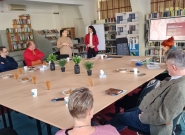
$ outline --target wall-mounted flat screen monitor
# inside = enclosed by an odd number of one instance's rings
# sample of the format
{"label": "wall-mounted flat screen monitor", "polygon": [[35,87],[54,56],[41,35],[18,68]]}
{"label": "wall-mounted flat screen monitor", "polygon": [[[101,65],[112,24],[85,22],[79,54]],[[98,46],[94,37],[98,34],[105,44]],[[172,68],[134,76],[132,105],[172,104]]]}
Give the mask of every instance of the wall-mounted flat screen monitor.
{"label": "wall-mounted flat screen monitor", "polygon": [[185,41],[185,17],[174,17],[172,18],[168,18],[152,19],[150,21],[150,27],[149,40],[152,41],[157,40],[162,41],[169,38],[169,37],[174,36],[175,41]]}

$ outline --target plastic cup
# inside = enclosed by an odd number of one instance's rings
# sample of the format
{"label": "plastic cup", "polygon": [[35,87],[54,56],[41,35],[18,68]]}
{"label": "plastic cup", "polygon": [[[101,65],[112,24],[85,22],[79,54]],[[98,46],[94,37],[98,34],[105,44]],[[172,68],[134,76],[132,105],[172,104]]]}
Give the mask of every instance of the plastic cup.
{"label": "plastic cup", "polygon": [[136,61],[131,61],[132,68],[133,67],[137,66],[136,65]]}
{"label": "plastic cup", "polygon": [[64,98],[66,106],[68,106],[68,103],[69,97],[66,97]]}
{"label": "plastic cup", "polygon": [[104,55],[101,55],[101,59],[104,59]]}
{"label": "plastic cup", "polygon": [[150,58],[146,58],[146,65],[149,65],[150,61]]}
{"label": "plastic cup", "polygon": [[138,73],[138,69],[137,68],[133,68],[134,72],[134,74],[137,74]]}
{"label": "plastic cup", "polygon": [[37,89],[32,89],[31,92],[33,97],[37,97]]}
{"label": "plastic cup", "polygon": [[24,66],[24,71],[27,71],[28,69],[28,67],[26,66]]}
{"label": "plastic cup", "polygon": [[68,56],[67,59],[68,63],[70,60],[70,58]]}

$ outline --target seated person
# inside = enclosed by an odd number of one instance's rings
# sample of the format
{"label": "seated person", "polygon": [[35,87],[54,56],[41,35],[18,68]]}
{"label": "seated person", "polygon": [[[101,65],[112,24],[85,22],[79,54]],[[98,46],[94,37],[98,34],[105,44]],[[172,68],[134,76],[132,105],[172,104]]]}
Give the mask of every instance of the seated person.
{"label": "seated person", "polygon": [[26,64],[26,66],[32,66],[40,64],[42,64],[42,59],[44,56],[44,55],[40,50],[36,49],[36,47],[33,41],[29,41],[27,44],[27,47],[29,47],[25,50],[23,56],[24,54],[24,60]]}
{"label": "seated person", "polygon": [[73,91],[72,92],[69,97],[68,106],[69,111],[74,120],[74,124],[73,128],[65,130],[61,130],[56,133],[56,135],[96,135],[119,135],[119,134],[115,128],[109,125],[101,126],[94,126],[96,127],[91,126],[91,119],[93,116],[93,103],[94,101],[92,93],[86,88],[78,88]]}
{"label": "seated person", "polygon": [[[176,47],[174,45],[174,37],[172,37],[168,39],[163,41],[161,44],[163,48],[162,48],[164,52],[164,57],[166,55],[172,50],[176,49]],[[155,79],[162,81],[167,77],[170,77],[170,75],[169,75],[167,70],[162,73],[156,76]]]}
{"label": "seated person", "polygon": [[[140,94],[145,87],[150,83],[148,82],[146,82],[141,88],[141,90],[136,94],[133,95],[135,96],[130,96],[128,95],[124,96],[120,101],[119,99],[116,103],[115,101],[115,106],[120,106],[124,108],[124,109],[128,108],[126,109],[132,109],[130,108],[136,107],[138,99],[138,98],[140,95]],[[176,49],[176,47],[174,45],[174,37],[172,37],[168,39],[163,41],[161,44],[163,47],[163,51],[165,52],[164,55],[166,55],[172,50]],[[155,79],[160,80],[158,81],[163,81],[166,77],[170,77],[170,75],[169,75],[167,70],[164,71],[164,72],[156,76]],[[128,103],[129,101],[129,105]],[[118,109],[117,111],[119,111]]]}
{"label": "seated person", "polygon": [[0,48],[0,72],[3,72],[11,70],[17,69],[18,65],[18,64],[13,58],[8,56],[8,52],[6,47],[2,46]]}
{"label": "seated person", "polygon": [[177,117],[183,110],[185,106],[185,89],[184,91],[185,85],[185,53],[184,51],[180,49],[181,50],[173,50],[168,53],[165,59],[166,59],[166,64],[169,74],[172,78],[167,78],[163,81],[161,83],[158,87],[146,95],[142,101],[139,107],[134,109],[129,112],[122,113],[118,114],[111,120],[106,123],[106,124],[110,124],[115,127],[116,127],[118,131],[119,131],[123,130],[126,126],[130,126],[145,132],[151,133],[149,134],[153,135],[170,135],[172,134],[173,126],[173,119]]}

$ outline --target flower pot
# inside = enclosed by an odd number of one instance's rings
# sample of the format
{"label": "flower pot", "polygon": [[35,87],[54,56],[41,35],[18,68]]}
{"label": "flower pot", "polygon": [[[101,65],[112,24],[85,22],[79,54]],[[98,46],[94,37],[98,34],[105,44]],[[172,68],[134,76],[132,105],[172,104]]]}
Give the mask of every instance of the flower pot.
{"label": "flower pot", "polygon": [[50,70],[53,71],[55,70],[55,64],[56,63],[52,62],[50,64]]}
{"label": "flower pot", "polygon": [[75,75],[76,74],[80,74],[80,66],[76,64],[75,63],[74,70]]}
{"label": "flower pot", "polygon": [[61,71],[64,72],[65,72],[65,67],[61,67]]}
{"label": "flower pot", "polygon": [[92,74],[92,70],[87,70],[88,77],[89,76],[93,75]]}

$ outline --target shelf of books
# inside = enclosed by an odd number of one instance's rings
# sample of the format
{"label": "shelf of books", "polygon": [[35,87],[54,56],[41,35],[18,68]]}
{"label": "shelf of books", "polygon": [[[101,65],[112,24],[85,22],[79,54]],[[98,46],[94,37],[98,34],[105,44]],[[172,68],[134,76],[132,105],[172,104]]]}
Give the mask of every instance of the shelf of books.
{"label": "shelf of books", "polygon": [[[145,56],[152,56],[153,60],[153,62],[157,62],[164,63],[164,55],[165,55],[163,50],[162,49],[161,42],[163,41],[156,41],[158,40],[152,41],[150,41],[149,36],[150,27],[149,24],[151,19],[170,18],[176,17],[185,16],[185,9],[180,8],[176,7],[174,11],[174,8],[172,7],[170,8],[166,8],[166,11],[164,12],[159,12],[153,13],[146,15],[145,30]],[[181,49],[185,50],[185,41],[175,41],[175,45],[177,48],[181,48]]]}
{"label": "shelf of books", "polygon": [[42,37],[44,37],[51,42],[53,47],[56,47],[58,38],[59,36],[58,35],[59,33],[57,29],[47,30],[49,29],[45,30],[37,30],[38,33],[42,35],[44,36]]}
{"label": "shelf of books", "polygon": [[116,31],[117,33],[116,38],[124,38],[124,37],[128,38],[128,41],[131,54],[136,55],[134,56],[139,56],[139,39],[138,41],[139,37],[139,21],[138,23],[139,17],[139,13],[137,12],[125,12],[123,13],[116,13]]}
{"label": "shelf of books", "polygon": [[[106,52],[104,53],[111,54],[115,54],[116,50],[116,24],[115,19],[107,19],[105,24],[104,22],[105,34],[106,48]],[[109,22],[109,20],[111,21],[113,22]]]}
{"label": "shelf of books", "polygon": [[27,15],[21,15],[20,14],[19,19],[13,19],[12,22],[13,28],[6,28],[6,33],[9,46],[9,50],[10,52],[14,51],[23,50],[27,48],[26,43],[31,40],[33,40],[33,35],[31,26],[31,22],[30,15],[26,14]]}
{"label": "shelf of books", "polygon": [[185,16],[185,9],[177,7],[174,9],[174,7],[169,7],[171,8],[166,8],[166,11],[164,12],[157,12],[149,14],[146,15],[146,20],[152,19],[155,18],[161,18],[170,17],[181,16]]}

